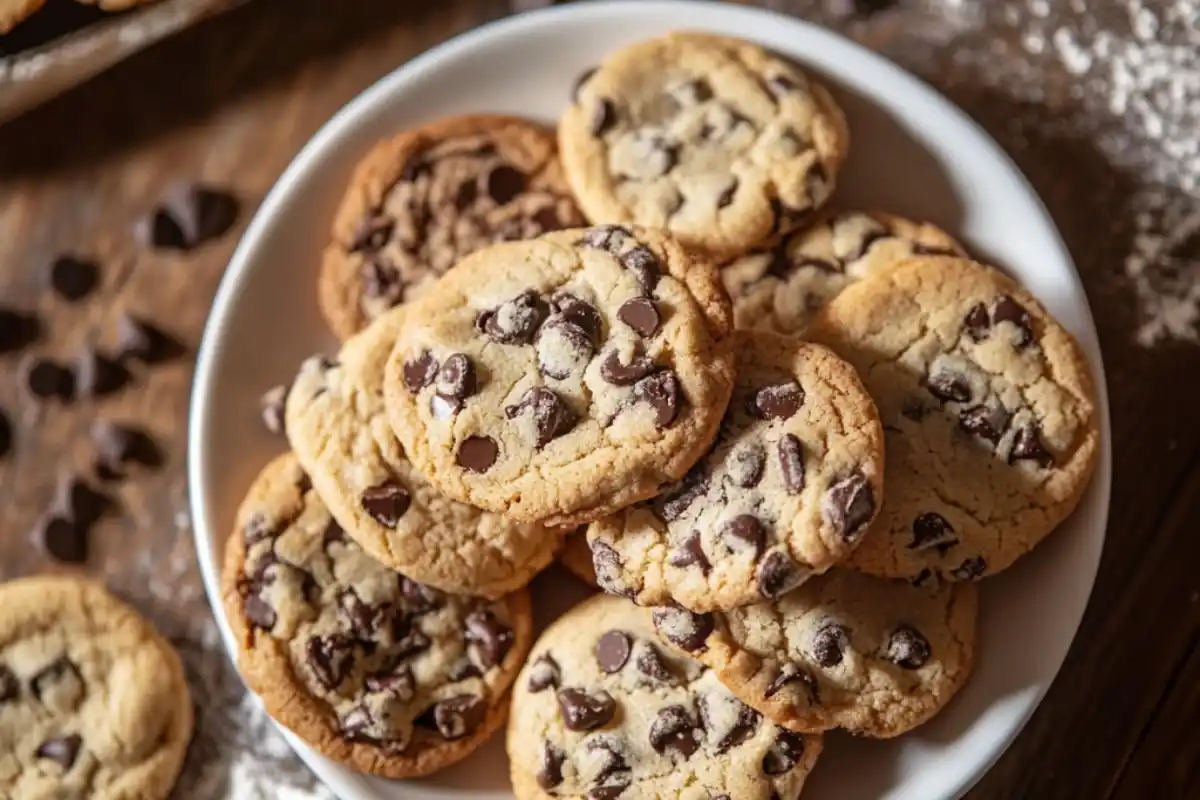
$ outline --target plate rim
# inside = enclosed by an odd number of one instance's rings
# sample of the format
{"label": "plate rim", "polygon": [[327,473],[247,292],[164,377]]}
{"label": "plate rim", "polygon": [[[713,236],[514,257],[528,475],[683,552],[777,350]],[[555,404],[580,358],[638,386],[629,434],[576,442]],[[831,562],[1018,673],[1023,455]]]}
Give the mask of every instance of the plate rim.
{"label": "plate rim", "polygon": [[[884,56],[835,31],[812,22],[769,9],[701,0],[596,0],[550,7],[496,19],[451,37],[391,69],[352,98],[320,126],[287,165],[263,199],[232,254],[212,300],[198,347],[187,410],[187,491],[194,543],[205,592],[227,656],[236,665],[236,643],[224,614],[220,591],[220,559],[209,554],[219,536],[204,502],[209,401],[226,328],[245,280],[252,272],[261,240],[277,210],[284,204],[312,166],[353,126],[360,114],[456,56],[501,35],[519,36],[524,31],[568,17],[606,16],[622,11],[642,15],[672,12],[686,20],[687,12],[701,10],[742,18],[749,23],[794,26],[847,51],[937,104],[1008,169],[1044,222],[1057,258],[1066,266],[1072,297],[1082,300],[1081,326],[1071,331],[1087,357],[1095,386],[1097,419],[1102,447],[1091,483],[1079,505],[1093,507],[1100,541],[1091,562],[1075,565],[1089,580],[1088,596],[1073,624],[1069,643],[1051,678],[1037,687],[1032,701],[1006,736],[997,739],[990,753],[947,797],[961,797],[983,778],[1018,738],[1060,675],[1064,663],[1077,644],[1078,632],[1091,601],[1107,535],[1111,498],[1112,471],[1111,426],[1106,372],[1094,318],[1080,273],[1049,210],[1022,170],[993,137],[965,111],[929,83]],[[353,773],[330,780],[328,762],[280,724],[275,723],[294,751],[334,795],[350,800],[374,797],[365,789],[366,777]],[[344,786],[351,779],[358,787]],[[333,764],[338,773],[348,772]]]}

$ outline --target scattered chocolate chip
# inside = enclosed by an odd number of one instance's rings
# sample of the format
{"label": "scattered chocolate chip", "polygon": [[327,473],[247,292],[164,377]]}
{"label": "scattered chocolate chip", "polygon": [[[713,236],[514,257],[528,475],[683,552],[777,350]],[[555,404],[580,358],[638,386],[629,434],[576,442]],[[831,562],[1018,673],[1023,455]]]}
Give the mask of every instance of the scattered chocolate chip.
{"label": "scattered chocolate chip", "polygon": [[766,530],[760,521],[751,514],[741,514],[723,524],[720,530],[720,535],[727,545],[736,552],[749,552],[756,560],[761,553],[766,539]]}
{"label": "scattered chocolate chip", "polygon": [[798,494],[804,489],[806,477],[803,446],[799,439],[791,433],[784,433],[777,442],[777,447],[781,470],[785,486],[789,494]]}
{"label": "scattered chocolate chip", "polygon": [[652,338],[660,326],[660,316],[654,301],[646,297],[635,297],[622,304],[617,313],[617,317],[642,337],[647,338]]}
{"label": "scattered chocolate chip", "polygon": [[37,316],[21,312],[10,308],[0,307],[0,355],[21,350],[36,341],[41,336],[41,323]]}
{"label": "scattered chocolate chip", "polygon": [[656,512],[666,522],[673,522],[683,517],[694,502],[705,495],[709,488],[709,483],[703,473],[697,470],[693,470],[687,474],[683,480],[673,488],[662,494],[655,502]]}
{"label": "scattered chocolate chip", "polygon": [[476,327],[496,342],[504,344],[515,345],[527,345],[533,342],[534,336],[547,315],[547,305],[533,290],[527,290],[492,310],[483,312],[477,317]]}
{"label": "scattered chocolate chip", "polygon": [[99,269],[95,262],[68,254],[57,257],[51,265],[49,273],[49,284],[61,298],[70,302],[75,302],[83,299],[95,289],[99,281]]}
{"label": "scattered chocolate chip", "polygon": [[375,719],[370,710],[365,704],[360,704],[349,710],[340,722],[341,733],[348,741],[379,745],[379,740],[368,732],[375,723]]}
{"label": "scattered chocolate chip", "polygon": [[630,636],[622,631],[610,630],[603,634],[596,643],[594,650],[595,659],[603,672],[610,674],[619,672],[628,660],[632,647],[632,640]]}
{"label": "scattered chocolate chip", "polygon": [[1010,415],[1005,409],[998,407],[989,407],[985,405],[977,405],[962,411],[959,416],[959,427],[964,431],[972,435],[983,439],[995,445],[999,442],[1011,419]]}
{"label": "scattered chocolate chip", "polygon": [[563,780],[562,768],[566,760],[566,753],[549,742],[543,742],[542,762],[536,774],[536,779],[540,787],[545,790],[549,790],[561,784]]}
{"label": "scattered chocolate chip", "polygon": [[9,702],[18,698],[20,694],[21,685],[19,680],[15,673],[5,665],[0,664],[0,704]]}
{"label": "scattered chocolate chip", "polygon": [[821,500],[821,511],[823,517],[844,540],[851,541],[861,534],[864,526],[873,516],[876,508],[873,488],[863,473],[856,470],[833,482]]}
{"label": "scattered chocolate chip", "polygon": [[118,476],[123,474],[125,465],[133,463],[152,469],[160,468],[165,462],[165,455],[149,434],[134,427],[100,419],[93,425],[91,435],[97,451],[97,468],[107,475]]}
{"label": "scattered chocolate chip", "polygon": [[394,641],[393,654],[396,658],[402,659],[424,651],[430,646],[431,640],[418,626],[412,616],[399,614],[392,618],[392,633]]}
{"label": "scattered chocolate chip", "polygon": [[125,314],[118,321],[117,347],[121,358],[125,360],[134,360],[153,365],[177,358],[183,354],[185,348],[177,339],[149,322],[129,314]]}
{"label": "scattered chocolate chip", "polygon": [[599,343],[602,331],[602,320],[598,311],[593,305],[567,292],[559,292],[550,299],[550,306],[554,313],[561,316],[564,320],[576,326],[585,333],[591,343],[595,345]]}
{"label": "scattered chocolate chip", "polygon": [[400,593],[405,600],[407,608],[415,615],[427,613],[442,606],[442,595],[437,590],[404,576],[399,576]]}
{"label": "scattered chocolate chip", "polygon": [[751,488],[757,485],[761,480],[765,466],[766,456],[763,446],[757,442],[750,441],[741,443],[729,452],[725,460],[725,467],[730,479],[734,485],[744,488]]}
{"label": "scattered chocolate chip", "polygon": [[577,77],[572,87],[571,97],[573,102],[578,104],[580,99],[580,92],[587,83],[595,74],[598,68],[593,66],[586,69]]}
{"label": "scattered chocolate chip", "polygon": [[75,396],[75,377],[72,371],[48,359],[38,359],[31,364],[26,373],[26,382],[29,392],[35,397],[41,399],[57,399],[63,402],[70,402]]}
{"label": "scattered chocolate chip", "polygon": [[536,387],[528,390],[517,404],[506,407],[505,411],[507,418],[512,419],[528,411],[532,416],[535,428],[535,447],[540,450],[552,440],[570,431],[578,420],[577,416],[564,401],[553,391],[544,387]]}
{"label": "scattered chocolate chip", "polygon": [[350,638],[342,634],[333,634],[325,637],[313,636],[305,646],[307,663],[314,676],[323,687],[329,690],[336,689],[349,674],[353,666],[354,658],[353,644]]}
{"label": "scattered chocolate chip", "polygon": [[701,542],[701,537],[699,531],[691,531],[684,539],[676,549],[672,550],[668,562],[672,567],[685,568],[695,565],[699,567],[703,575],[707,575],[711,569],[711,564],[703,550]]}
{"label": "scattered chocolate chip", "polygon": [[378,256],[365,258],[360,270],[364,298],[383,301],[388,307],[393,307],[403,301],[405,284],[399,270],[390,262]]}
{"label": "scattered chocolate chip", "polygon": [[636,590],[626,584],[624,580],[620,558],[614,549],[604,542],[598,540],[589,543],[593,559],[593,564],[596,575],[598,586],[608,593],[632,598],[636,597]]}
{"label": "scattered chocolate chip", "polygon": [[395,220],[375,213],[371,213],[359,220],[348,248],[349,253],[358,253],[373,254],[383,249],[391,238],[395,225]]}
{"label": "scattered chocolate chip", "polygon": [[482,677],[483,674],[479,667],[472,662],[469,657],[462,657],[451,666],[448,675],[452,681],[462,681],[474,678]]}
{"label": "scattered chocolate chip", "polygon": [[581,327],[563,317],[555,316],[542,325],[537,334],[537,349],[539,370],[542,374],[557,380],[564,380],[573,373],[584,368],[593,356],[595,347],[593,338]]}
{"label": "scattered chocolate chip", "polygon": [[923,634],[914,627],[906,623],[901,623],[891,632],[886,645],[884,656],[887,660],[905,669],[914,670],[923,666],[929,659],[931,655],[930,644]]}
{"label": "scattered chocolate chip", "polygon": [[528,690],[532,693],[537,693],[552,687],[558,687],[561,679],[560,668],[554,658],[548,653],[544,653],[535,660],[529,667]]}
{"label": "scattered chocolate chip", "polygon": [[609,351],[602,361],[600,368],[601,377],[607,382],[615,386],[627,386],[632,385],[654,372],[657,367],[654,361],[637,350],[628,364],[624,363],[618,350],[614,349]]}
{"label": "scattered chocolate chip", "polygon": [[614,104],[605,98],[599,98],[592,112],[589,129],[593,136],[599,137],[615,126],[617,122],[617,113]]}
{"label": "scattered chocolate chip", "polygon": [[658,607],[652,613],[652,618],[657,631],[667,640],[688,652],[697,652],[705,648],[707,639],[715,629],[715,623],[712,614],[698,614],[679,607]]}
{"label": "scattered chocolate chip", "polygon": [[768,599],[776,599],[796,588],[811,576],[811,571],[801,567],[785,551],[773,550],[764,557],[756,571],[756,580],[760,594]]}
{"label": "scattered chocolate chip", "polygon": [[660,709],[651,723],[648,734],[649,742],[656,752],[663,754],[668,750],[674,750],[685,758],[689,757],[697,750],[699,745],[695,721],[682,705],[671,705]]}
{"label": "scattered chocolate chip", "polygon": [[950,572],[950,576],[953,580],[960,581],[974,580],[982,576],[986,570],[987,566],[986,561],[982,556],[976,556],[964,560],[961,565]]}
{"label": "scattered chocolate chip", "polygon": [[656,286],[660,275],[660,265],[657,257],[647,246],[639,245],[619,256],[619,259],[625,268],[633,272],[636,279],[644,292],[652,293]]}
{"label": "scattered chocolate chip", "polygon": [[930,512],[917,515],[912,524],[913,539],[908,545],[909,549],[921,551],[936,548],[943,552],[958,543],[959,539],[950,523],[940,514]]}
{"label": "scattered chocolate chip", "polygon": [[705,728],[711,736],[716,736],[715,749],[717,753],[722,753],[747,741],[752,738],[761,720],[761,714],[731,697],[724,697],[717,695],[700,696],[699,707]]}
{"label": "scattered chocolate chip", "polygon": [[985,338],[991,326],[991,321],[987,310],[983,303],[978,303],[969,310],[964,319],[964,324],[968,334],[974,341],[978,342]]}
{"label": "scattered chocolate chip", "polygon": [[476,647],[478,660],[486,669],[500,664],[508,653],[515,639],[515,635],[512,629],[500,621],[492,612],[485,609],[480,609],[469,614],[465,621],[465,640]]}
{"label": "scattered chocolate chip", "polygon": [[45,516],[39,521],[36,534],[46,552],[59,561],[66,563],[82,564],[86,562],[88,554],[88,536],[87,529],[62,516],[51,514]]}
{"label": "scattered chocolate chip", "polygon": [[236,198],[226,192],[197,184],[179,184],[169,188],[164,194],[157,208],[135,225],[135,236],[143,246],[164,249],[189,250],[222,235],[230,229],[236,221],[238,209]]}
{"label": "scattered chocolate chip", "polygon": [[437,361],[429,351],[425,350],[418,356],[405,362],[403,366],[402,376],[406,387],[410,392],[415,394],[421,389],[432,384],[438,374],[439,366]]}
{"label": "scattered chocolate chip", "polygon": [[727,207],[731,204],[739,186],[739,181],[735,176],[729,185],[718,195],[716,203],[718,209]]}
{"label": "scattered chocolate chip", "polygon": [[616,704],[612,697],[604,690],[598,690],[594,693],[574,688],[558,689],[556,695],[561,716],[566,727],[573,731],[584,731],[593,730],[606,724],[615,716]]}
{"label": "scattered chocolate chip", "polygon": [[40,744],[36,750],[36,758],[55,761],[64,772],[69,771],[77,759],[82,746],[82,737],[77,734],[71,734],[66,736],[49,739]]}
{"label": "scattered chocolate chip", "polygon": [[462,353],[456,353],[447,357],[438,373],[436,381],[436,391],[439,396],[460,402],[473,395],[478,391],[478,385],[476,373],[473,365],[468,356]]}
{"label": "scattered chocolate chip", "polygon": [[764,773],[769,776],[781,775],[791,770],[802,757],[804,750],[804,741],[801,735],[777,726],[776,739],[764,756],[762,762],[762,768]]}
{"label": "scattered chocolate chip", "polygon": [[13,440],[13,435],[11,423],[7,414],[3,409],[0,409],[0,459],[4,458],[11,452]]}
{"label": "scattered chocolate chip", "polygon": [[277,614],[268,601],[256,591],[246,595],[243,602],[243,614],[253,625],[268,632],[272,630],[277,620]]}
{"label": "scattered chocolate chip", "polygon": [[1028,422],[1016,431],[1013,441],[1012,449],[1009,456],[1009,463],[1019,460],[1032,460],[1043,468],[1048,468],[1054,465],[1054,459],[1042,442],[1039,429],[1035,422]]}
{"label": "scattered chocolate chip", "polygon": [[794,380],[778,384],[762,387],[754,395],[750,402],[750,410],[753,415],[766,420],[784,420],[789,418],[797,412],[803,403],[805,395],[803,389]]}
{"label": "scattered chocolate chip", "polygon": [[459,447],[456,460],[459,466],[471,472],[483,473],[492,467],[498,457],[498,446],[491,437],[474,435],[466,438]]}
{"label": "scattered chocolate chip", "polygon": [[366,489],[361,495],[361,506],[370,517],[385,528],[394,529],[409,508],[411,501],[411,496],[408,490],[393,479],[382,484]]}
{"label": "scattered chocolate chip", "polygon": [[764,692],[764,697],[769,699],[789,685],[800,684],[804,689],[811,704],[817,704],[819,697],[819,685],[813,675],[807,670],[802,668],[791,662],[783,664]]}
{"label": "scattered chocolate chip", "polygon": [[510,202],[525,190],[527,181],[527,176],[519,170],[509,165],[500,165],[493,169],[486,178],[487,193],[497,205],[504,205]]}
{"label": "scattered chocolate chip", "polygon": [[587,800],[616,800],[621,796],[631,783],[632,779],[628,773],[620,773],[619,775],[609,779],[606,785],[598,786],[593,787],[588,793]]}
{"label": "scattered chocolate chip", "polygon": [[1026,347],[1033,342],[1034,336],[1032,321],[1028,311],[1010,296],[1006,295],[1001,297],[994,303],[991,313],[992,325],[998,325],[1003,322],[1007,322],[1017,327],[1018,335],[1016,346],[1020,348]]}
{"label": "scattered chocolate chip", "polygon": [[616,256],[619,252],[620,246],[627,240],[632,238],[632,234],[628,229],[615,225],[602,225],[588,229],[576,243],[580,246],[590,247],[605,250]]}
{"label": "scattered chocolate chip", "polygon": [[628,749],[625,741],[613,735],[597,734],[586,739],[583,744],[584,760],[588,767],[588,771],[595,786],[588,797],[617,797],[630,782],[629,765],[624,753]]}
{"label": "scattered chocolate chip", "polygon": [[930,374],[924,383],[930,393],[943,402],[968,402],[971,398],[971,389],[964,377],[948,370],[943,370]]}
{"label": "scattered chocolate chip", "polygon": [[436,728],[446,740],[450,741],[462,738],[474,732],[484,721],[487,711],[487,703],[477,695],[464,694],[441,701],[435,705],[433,714]]}
{"label": "scattered chocolate chip", "polygon": [[355,636],[362,641],[368,641],[376,630],[379,624],[381,617],[376,610],[362,600],[353,588],[342,591],[337,597],[337,603],[340,611]]}
{"label": "scattered chocolate chip", "polygon": [[675,421],[679,410],[681,391],[679,381],[674,371],[662,370],[642,379],[634,385],[633,396],[635,400],[650,405],[654,412],[656,426],[661,429],[668,427]]}
{"label": "scattered chocolate chip", "polygon": [[849,645],[849,631],[845,626],[832,622],[825,622],[814,631],[810,644],[810,651],[815,662],[824,668],[832,668],[842,663],[845,651]]}

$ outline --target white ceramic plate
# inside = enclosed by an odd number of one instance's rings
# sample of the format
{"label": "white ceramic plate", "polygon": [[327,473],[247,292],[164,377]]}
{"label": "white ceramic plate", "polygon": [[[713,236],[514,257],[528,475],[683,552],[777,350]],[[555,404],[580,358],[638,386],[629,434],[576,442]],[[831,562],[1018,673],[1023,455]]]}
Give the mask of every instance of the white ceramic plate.
{"label": "white ceramic plate", "polygon": [[[739,6],[648,1],[575,4],[526,15],[480,28],[432,50],[385,77],[335,116],[298,155],[263,204],[237,250],[215,300],[198,361],[190,419],[190,489],[197,547],[207,589],[227,644],[232,646],[218,596],[221,548],[247,484],[280,444],[261,431],[257,398],[272,384],[289,381],[300,358],[335,346],[316,310],[315,273],[335,204],[352,165],[372,143],[398,130],[448,114],[486,111],[515,113],[553,121],[564,106],[576,75],[621,45],[679,28],[705,29],[750,39],[794,58],[825,77],[848,114],[853,139],[850,158],[839,184],[837,204],[881,209],[935,222],[1022,281],[1078,337],[1096,372],[1105,441],[1102,462],[1078,512],[1036,552],[984,586],[977,673],[958,699],[932,723],[898,740],[880,743],[833,734],[803,796],[815,800],[955,797],[965,792],[995,761],[1029,718],[1058,672],[1084,611],[1103,545],[1111,477],[1107,403],[1100,351],[1083,288],[1064,246],[1039,198],[999,147],[957,108],[895,65],[829,32],[789,18]],[[377,781],[339,768],[288,736],[300,756],[343,799],[510,798],[501,740],[433,779],[410,782]],[[545,590],[561,605],[562,583]]]}

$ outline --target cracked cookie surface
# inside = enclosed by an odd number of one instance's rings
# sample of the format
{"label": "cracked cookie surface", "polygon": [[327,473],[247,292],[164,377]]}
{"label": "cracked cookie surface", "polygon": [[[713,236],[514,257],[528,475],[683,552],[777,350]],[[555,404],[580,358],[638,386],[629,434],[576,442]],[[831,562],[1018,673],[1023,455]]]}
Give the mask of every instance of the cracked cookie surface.
{"label": "cracked cookie surface", "polygon": [[883,431],[874,405],[852,368],[826,348],[759,331],[739,331],[735,337],[739,371],[733,396],[712,449],[683,479],[654,499],[592,523],[587,534],[600,587],[646,606],[676,603],[695,611],[728,609],[783,595],[810,577],[846,559],[863,537],[883,497]]}
{"label": "cracked cookie surface", "polygon": [[786,335],[801,334],[816,312],[848,285],[878,271],[888,268],[915,254],[962,254],[961,247],[947,234],[930,224],[914,222],[881,212],[845,211],[825,216],[813,225],[792,233],[776,246],[740,257],[722,267],[722,280],[733,302],[735,325],[741,329],[762,328]]}
{"label": "cracked cookie surface", "polygon": [[687,246],[721,259],[738,256],[772,237],[799,227],[831,195],[849,141],[843,116],[825,89],[791,64],[746,41],[696,33],[673,33],[631,45],[610,55],[598,68],[581,75],[559,126],[559,142],[565,172],[586,215],[595,223],[630,223],[666,229]]}
{"label": "cracked cookie surface", "polygon": [[466,756],[503,725],[510,687],[532,640],[529,595],[522,589],[496,602],[443,593],[412,580],[375,562],[342,531],[323,505],[294,456],[285,453],[266,467],[251,487],[237,517],[237,528],[227,543],[222,584],[224,607],[238,644],[238,668],[250,687],[261,697],[268,712],[323,755],[361,771],[392,778],[427,775]]}
{"label": "cracked cookie surface", "polygon": [[850,561],[854,569],[918,582],[974,580],[1003,570],[1043,539],[1073,510],[1088,483],[1099,454],[1099,435],[1091,372],[1076,342],[1029,293],[998,271],[960,258],[920,257],[847,288],[815,319],[806,336],[825,344],[855,366],[878,405],[886,429],[888,496],[874,525]]}
{"label": "cracked cookie surface", "polygon": [[573,608],[542,634],[514,689],[507,741],[514,789],[518,800],[553,798],[620,798],[624,800],[732,800],[796,799],[822,748],[822,737],[797,734],[777,726],[738,700],[700,663],[672,651],[658,640],[648,611],[619,598],[598,595]]}
{"label": "cracked cookie surface", "polygon": [[324,253],[317,291],[322,311],[335,334],[344,341],[392,306],[419,297],[433,282],[467,254],[495,242],[528,238],[553,230],[585,224],[561,172],[553,131],[535,122],[509,116],[471,115],[444,119],[397,135],[376,145],[357,167],[334,220],[333,240]]}
{"label": "cracked cookie surface", "polygon": [[193,710],[180,658],[144,618],[96,584],[75,578],[37,577],[12,581],[0,587],[0,797],[27,800],[54,800],[71,797],[117,800],[121,798],[166,798],[178,774],[192,733]]}
{"label": "cracked cookie surface", "polygon": [[973,667],[977,617],[977,586],[967,583],[920,587],[837,568],[815,578],[775,601],[699,616],[678,608],[657,609],[653,618],[662,637],[711,668],[723,684],[742,700],[775,722],[795,731],[814,733],[841,727],[859,735],[881,738],[895,737],[928,721],[949,702],[966,681]]}
{"label": "cracked cookie surface", "polygon": [[580,524],[647,497],[685,473],[711,442],[731,392],[734,371],[729,304],[714,268],[694,260],[665,234],[644,229],[603,226],[553,233],[525,242],[499,244],[470,256],[438,284],[437,290],[414,304],[387,365],[385,398],[390,420],[410,459],[437,488],[455,499],[520,520],[539,520],[552,527]]}
{"label": "cracked cookie surface", "polygon": [[406,306],[390,310],[343,346],[336,362],[317,356],[304,362],[289,393],[286,409],[286,431],[297,457],[340,526],[375,559],[417,580],[448,592],[496,597],[527,584],[552,558],[563,534],[535,523],[516,522],[443,497],[409,462],[387,419],[383,400],[384,367],[407,314]]}

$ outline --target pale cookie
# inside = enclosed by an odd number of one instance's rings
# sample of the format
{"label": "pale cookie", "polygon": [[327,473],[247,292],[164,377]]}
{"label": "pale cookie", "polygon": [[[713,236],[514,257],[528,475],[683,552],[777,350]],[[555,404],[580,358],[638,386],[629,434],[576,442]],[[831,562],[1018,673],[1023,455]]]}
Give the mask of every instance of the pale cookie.
{"label": "pale cookie", "polygon": [[1090,478],[1100,450],[1093,386],[1087,362],[1075,341],[1028,292],[996,270],[959,258],[920,257],[849,287],[823,310],[806,335],[826,344],[855,366],[879,407],[887,433],[888,500],[850,565],[864,572],[915,581],[975,579],[1002,571],[1044,538],[1073,510]]}
{"label": "pale cookie", "polygon": [[317,294],[323,314],[336,335],[344,341],[390,307],[419,296],[439,277],[469,253],[494,242],[530,238],[549,231],[586,224],[561,173],[553,132],[537,123],[509,116],[475,115],[444,119],[381,142],[368,154],[355,171],[334,221],[332,243],[325,249]]}
{"label": "pale cookie", "polygon": [[513,785],[518,800],[554,798],[642,800],[795,800],[822,749],[822,737],[800,735],[775,725],[738,700],[702,664],[660,646],[648,611],[619,598],[598,595],[571,609],[542,634],[514,689],[507,741]]}
{"label": "pale cookie", "polygon": [[286,431],[298,459],[339,524],[373,558],[421,582],[449,592],[497,597],[525,585],[552,560],[564,533],[533,523],[520,523],[444,498],[411,466],[387,420],[383,399],[384,367],[406,315],[407,307],[390,310],[343,346],[336,363],[317,356],[304,362],[287,398]]}
{"label": "pale cookie", "polygon": [[447,496],[517,519],[564,527],[588,521],[658,493],[661,486],[681,477],[708,448],[728,401],[734,373],[729,305],[714,268],[694,260],[662,232],[605,226],[552,233],[531,241],[497,245],[468,257],[412,309],[387,368],[385,391],[389,417],[412,462]]}
{"label": "pale cookie", "polygon": [[6,33],[13,29],[16,25],[25,20],[44,5],[45,0],[0,0],[0,34]]}
{"label": "pale cookie", "polygon": [[776,723],[798,732],[813,733],[839,728],[874,738],[892,738],[927,722],[949,702],[966,681],[973,667],[977,617],[977,589],[973,584],[918,587],[836,568],[774,601],[701,616],[676,608],[656,609],[653,618],[661,636],[713,669],[720,681],[740,699]]}
{"label": "pale cookie", "polygon": [[587,526],[582,526],[574,532],[566,537],[562,548],[557,556],[560,563],[579,579],[590,586],[598,586],[592,559],[592,554],[586,538],[586,532]]}
{"label": "pale cookie", "polygon": [[825,217],[811,227],[797,231],[769,250],[750,253],[722,267],[722,280],[733,302],[736,327],[744,329],[762,328],[786,335],[801,334],[816,312],[850,283],[892,266],[915,254],[961,254],[962,250],[953,239],[936,227],[877,212],[841,212]]}
{"label": "pale cookie", "polygon": [[793,65],[746,41],[696,33],[673,33],[625,47],[577,80],[573,100],[560,121],[559,140],[564,169],[581,207],[593,223],[629,223],[667,229],[685,245],[722,260],[739,256],[772,237],[800,227],[831,194],[849,142],[844,117],[826,90]]}
{"label": "pale cookie", "polygon": [[348,538],[329,514],[294,457],[287,453],[268,465],[252,485],[237,516],[237,529],[227,542],[222,587],[225,611],[238,645],[238,666],[249,687],[261,697],[268,713],[323,755],[357,770],[391,778],[427,775],[464,758],[503,725],[509,688],[530,647],[532,613],[525,589],[494,602],[442,593],[380,565]]}
{"label": "pale cookie", "polygon": [[588,532],[599,586],[645,605],[679,604],[694,611],[729,609],[778,597],[848,557],[867,529],[883,497],[883,433],[875,407],[852,368],[826,348],[759,331],[742,331],[736,335],[739,372],[734,394],[713,449],[677,484],[655,499],[593,523]]}
{"label": "pale cookie", "polygon": [[180,770],[192,732],[193,709],[180,658],[147,621],[95,583],[64,577],[33,577],[0,585],[0,797],[16,800],[64,800],[69,797],[96,800],[160,800],[168,796]]}

